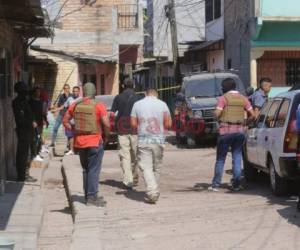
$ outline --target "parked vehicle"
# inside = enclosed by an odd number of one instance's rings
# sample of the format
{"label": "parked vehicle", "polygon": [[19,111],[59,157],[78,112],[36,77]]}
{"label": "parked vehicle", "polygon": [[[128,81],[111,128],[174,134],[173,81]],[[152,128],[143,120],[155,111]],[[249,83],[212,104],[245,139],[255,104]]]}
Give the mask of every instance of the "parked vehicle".
{"label": "parked vehicle", "polygon": [[247,141],[244,150],[244,174],[247,181],[254,181],[259,170],[268,173],[270,177],[270,185],[272,190],[275,195],[283,195],[287,189],[287,185],[289,181],[300,177],[300,165],[297,160],[297,146],[298,138],[296,126],[296,111],[300,102],[300,91],[292,91],[280,94],[277,96],[268,100],[263,107],[252,128],[249,129],[247,133]]}
{"label": "parked vehicle", "polygon": [[204,73],[188,76],[183,79],[183,84],[181,90],[177,95],[175,102],[176,107],[174,112],[175,120],[176,137],[178,143],[182,143],[187,142],[188,146],[194,146],[202,140],[200,139],[215,138],[217,137],[218,124],[214,116],[214,112],[217,102],[217,98],[222,95],[221,85],[223,80],[227,78],[233,78],[237,84],[237,90],[244,94],[245,94],[245,89],[244,85],[238,76],[232,73],[223,72],[221,73]]}
{"label": "parked vehicle", "polygon": [[111,131],[110,137],[108,143],[111,144],[116,144],[118,143],[118,139],[115,126],[115,116],[114,112],[111,112],[112,105],[114,100],[115,96],[111,95],[99,95],[95,97],[96,102],[100,102],[104,103],[107,109],[109,117],[110,123],[110,133]]}

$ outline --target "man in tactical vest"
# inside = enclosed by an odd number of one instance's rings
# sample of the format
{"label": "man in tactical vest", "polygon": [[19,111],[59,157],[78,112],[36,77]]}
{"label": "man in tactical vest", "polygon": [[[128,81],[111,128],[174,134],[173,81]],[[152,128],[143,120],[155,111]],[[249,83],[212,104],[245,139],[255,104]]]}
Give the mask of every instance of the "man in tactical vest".
{"label": "man in tactical vest", "polygon": [[215,114],[219,121],[219,135],[217,143],[217,153],[214,176],[212,182],[212,186],[208,189],[212,191],[217,191],[221,184],[222,176],[227,154],[231,148],[233,163],[232,169],[233,174],[232,183],[232,191],[240,191],[241,167],[243,145],[245,140],[245,112],[249,113],[249,119],[253,119],[255,115],[252,107],[248,99],[236,91],[236,84],[234,79],[229,78],[222,81],[222,90],[224,95],[219,98],[216,108]]}
{"label": "man in tactical vest", "polygon": [[29,154],[30,144],[32,140],[34,130],[37,126],[37,123],[35,122],[34,115],[30,107],[29,103],[27,99],[28,90],[27,85],[23,82],[17,82],[14,87],[15,92],[19,95],[13,100],[12,104],[16,125],[17,143],[16,164],[17,176],[17,180],[21,182],[25,181],[28,182],[35,182],[36,180],[29,175],[29,164],[28,160]]}
{"label": "man in tactical vest", "polygon": [[[86,202],[88,206],[93,205],[98,207],[102,207],[106,205],[106,201],[102,197],[98,197],[99,178],[104,150],[103,144],[108,140],[110,124],[105,105],[101,103],[96,103],[94,99],[96,92],[95,85],[92,83],[86,83],[83,88],[83,99],[75,102],[69,108],[64,116],[63,123],[66,128],[74,131],[75,135],[74,142],[74,147],[78,150],[81,164],[83,168],[83,179]],[[74,118],[74,126],[69,122]],[[102,135],[102,130],[104,133],[104,138]]]}

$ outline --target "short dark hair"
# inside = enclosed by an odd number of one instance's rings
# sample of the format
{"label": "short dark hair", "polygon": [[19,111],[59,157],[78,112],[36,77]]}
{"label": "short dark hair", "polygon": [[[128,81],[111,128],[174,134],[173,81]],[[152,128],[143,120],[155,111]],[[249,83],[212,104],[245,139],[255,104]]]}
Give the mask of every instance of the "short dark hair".
{"label": "short dark hair", "polygon": [[63,88],[68,87],[70,88],[70,85],[66,83],[67,84],[64,84]]}
{"label": "short dark hair", "polygon": [[124,87],[127,88],[133,88],[134,86],[134,81],[132,79],[128,78],[127,77],[124,81]]}
{"label": "short dark hair", "polygon": [[235,90],[236,90],[236,83],[234,79],[232,78],[227,78],[223,80],[222,83],[222,90],[224,94],[230,91]]}
{"label": "short dark hair", "polygon": [[149,87],[148,89],[147,87],[146,94],[148,95],[152,93],[158,94],[158,93],[157,89]]}
{"label": "short dark hair", "polygon": [[80,87],[79,86],[75,86],[74,85],[73,90],[76,89],[80,90]]}
{"label": "short dark hair", "polygon": [[262,77],[259,83],[261,85],[258,87],[262,87],[262,84],[265,82],[272,83],[272,79],[267,77],[263,77],[263,79]]}

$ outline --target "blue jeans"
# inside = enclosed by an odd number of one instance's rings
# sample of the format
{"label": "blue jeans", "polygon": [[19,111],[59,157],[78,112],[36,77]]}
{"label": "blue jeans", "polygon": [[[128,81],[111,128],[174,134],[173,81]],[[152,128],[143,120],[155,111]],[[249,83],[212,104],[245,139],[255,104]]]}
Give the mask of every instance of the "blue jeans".
{"label": "blue jeans", "polygon": [[51,145],[52,144],[54,144],[56,140],[57,134],[60,126],[61,126],[63,118],[63,115],[62,114],[58,114],[58,116],[56,118],[52,133]]}
{"label": "blue jeans", "polygon": [[79,152],[80,160],[83,170],[83,183],[84,187],[85,197],[97,197],[98,190],[99,186],[99,176],[101,168],[104,151],[102,143],[99,147],[95,147],[85,148],[79,149]]}
{"label": "blue jeans", "polygon": [[212,187],[218,187],[221,185],[224,166],[227,154],[231,147],[232,157],[232,168],[233,174],[232,185],[235,187],[240,186],[241,172],[242,152],[245,139],[245,135],[242,133],[237,133],[233,134],[220,135],[218,138],[217,145],[217,154],[215,168],[214,177],[212,183]]}

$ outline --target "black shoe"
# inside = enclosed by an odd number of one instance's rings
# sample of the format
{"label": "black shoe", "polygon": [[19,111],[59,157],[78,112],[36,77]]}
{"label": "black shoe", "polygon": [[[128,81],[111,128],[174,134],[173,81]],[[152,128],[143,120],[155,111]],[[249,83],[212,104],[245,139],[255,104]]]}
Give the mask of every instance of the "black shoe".
{"label": "black shoe", "polygon": [[28,176],[25,178],[25,182],[32,182],[32,183],[37,181],[37,179],[32,177],[33,176]]}
{"label": "black shoe", "polygon": [[52,143],[48,146],[51,147],[55,147],[55,145],[56,144]]}
{"label": "black shoe", "polygon": [[104,207],[105,207],[107,203],[103,198],[104,197],[88,197],[86,201],[86,205],[89,206]]}

